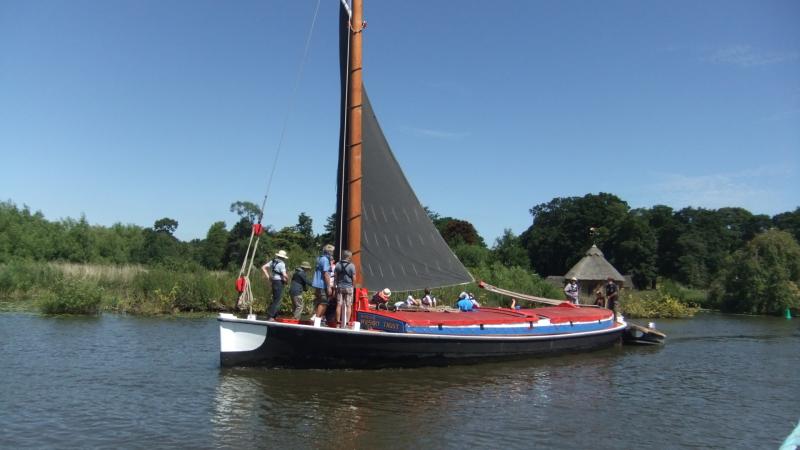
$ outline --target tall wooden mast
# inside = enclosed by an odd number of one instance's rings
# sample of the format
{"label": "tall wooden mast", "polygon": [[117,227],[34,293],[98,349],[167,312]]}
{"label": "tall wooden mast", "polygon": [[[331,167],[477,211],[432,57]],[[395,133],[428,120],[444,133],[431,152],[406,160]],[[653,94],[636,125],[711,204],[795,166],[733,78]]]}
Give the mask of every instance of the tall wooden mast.
{"label": "tall wooden mast", "polygon": [[353,0],[349,34],[350,44],[348,68],[349,79],[347,97],[347,109],[346,153],[347,157],[346,181],[348,188],[346,219],[347,223],[347,240],[344,247],[353,253],[352,262],[356,268],[358,281],[357,288],[361,285],[360,279],[363,275],[361,264],[361,244],[362,192],[361,188],[362,176],[362,44],[363,18],[363,5],[362,0]]}

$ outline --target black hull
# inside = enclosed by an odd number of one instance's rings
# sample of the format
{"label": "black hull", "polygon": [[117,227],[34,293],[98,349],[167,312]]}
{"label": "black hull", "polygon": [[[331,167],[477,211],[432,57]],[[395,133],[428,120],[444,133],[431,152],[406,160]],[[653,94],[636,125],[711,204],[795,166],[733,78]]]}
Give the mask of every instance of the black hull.
{"label": "black hull", "polygon": [[619,341],[625,325],[597,332],[546,336],[481,338],[457,336],[431,336],[343,330],[270,322],[256,325],[268,328],[266,340],[257,348],[249,351],[221,351],[221,366],[257,366],[303,368],[370,368],[436,366],[529,358],[588,351],[609,347]]}

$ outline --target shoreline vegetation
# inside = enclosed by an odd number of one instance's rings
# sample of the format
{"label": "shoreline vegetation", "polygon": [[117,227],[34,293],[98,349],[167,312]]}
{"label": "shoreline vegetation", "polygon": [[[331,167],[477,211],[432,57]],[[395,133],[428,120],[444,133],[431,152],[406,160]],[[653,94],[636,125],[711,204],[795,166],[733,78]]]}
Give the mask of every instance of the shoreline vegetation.
{"label": "shoreline vegetation", "polygon": [[[237,294],[233,287],[237,274],[220,271],[177,271],[162,267],[147,268],[139,265],[127,265],[121,266],[54,262],[42,263],[27,261],[18,261],[0,266],[0,312],[38,312],[45,315],[118,313],[150,316],[165,315],[180,315],[197,313],[203,315],[235,310]],[[622,311],[628,318],[675,318],[692,317],[706,297],[703,291],[687,289],[667,280],[658,290],[644,291],[623,290],[620,302]],[[471,269],[476,278],[538,296],[558,299],[562,297],[561,291],[537,276],[520,268],[495,267]],[[461,290],[477,293],[482,305],[508,307],[510,300],[501,296],[480,291],[475,283],[464,286],[455,286],[437,290],[433,293],[445,304],[453,303]],[[266,283],[257,272],[252,284],[255,298],[253,309],[256,313],[266,312],[268,297]],[[305,314],[309,314],[313,294],[309,291],[304,294]],[[290,302],[285,297],[281,310],[281,314],[290,315]],[[419,297],[418,292],[398,293],[398,301],[410,294]]]}
{"label": "shoreline vegetation", "polygon": [[[800,310],[800,208],[773,216],[755,215],[741,208],[702,209],[689,207],[677,210],[662,205],[634,209],[613,194],[603,193],[557,199],[531,207],[532,225],[518,236],[508,230],[491,245],[487,245],[470,222],[426,210],[437,230],[474,278],[509,290],[547,298],[564,299],[563,286],[553,286],[544,275],[561,275],[580,260],[594,243],[602,250],[607,260],[623,274],[630,275],[634,289],[623,289],[619,304],[622,314],[630,318],[690,317],[700,308],[733,313],[781,315]],[[229,207],[240,219],[229,228],[223,221],[213,222],[204,238],[183,242],[174,236],[179,222],[167,217],[156,220],[152,227],[117,224],[110,226],[90,225],[86,217],[48,221],[42,214],[8,201],[0,201],[0,311],[40,311],[47,314],[96,314],[102,312],[149,315],[234,311],[236,302],[235,280],[246,257],[255,262],[251,275],[255,313],[265,311],[269,292],[259,267],[280,250],[287,251],[290,272],[304,262],[314,262],[322,245],[334,242],[335,213],[328,217],[322,234],[315,234],[310,216],[300,213],[296,224],[279,229],[264,224],[257,251],[247,253],[262,210],[251,202],[236,201]],[[510,299],[482,291],[474,284],[433,289],[441,304],[452,304],[462,290],[475,294],[483,305],[509,307]],[[396,292],[392,299],[404,300],[407,295],[422,296],[422,292]],[[312,292],[305,293],[306,314],[310,308]],[[289,301],[285,298],[281,314],[288,313]]]}

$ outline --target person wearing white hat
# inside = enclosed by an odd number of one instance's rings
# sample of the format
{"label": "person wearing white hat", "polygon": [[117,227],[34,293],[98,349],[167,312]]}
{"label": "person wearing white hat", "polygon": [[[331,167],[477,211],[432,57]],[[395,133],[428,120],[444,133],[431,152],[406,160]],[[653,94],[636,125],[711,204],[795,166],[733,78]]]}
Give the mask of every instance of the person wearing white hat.
{"label": "person wearing white hat", "polygon": [[569,281],[569,283],[564,287],[564,291],[568,301],[575,304],[579,304],[579,295],[580,289],[577,283],[577,277],[572,277]]}
{"label": "person wearing white hat", "polygon": [[268,309],[268,320],[274,320],[279,310],[284,286],[289,280],[285,260],[289,258],[285,250],[279,250],[271,261],[262,266],[262,272],[270,281],[272,289],[272,302]]}
{"label": "person wearing white hat", "polygon": [[464,312],[468,312],[473,310],[474,304],[472,300],[469,296],[467,292],[461,292],[458,297],[458,301],[456,302],[456,306],[460,311]]}
{"label": "person wearing white hat", "polygon": [[376,305],[376,309],[388,309],[387,306],[388,303],[392,294],[390,288],[385,288],[381,291],[377,291],[374,296],[370,299],[369,303]]}

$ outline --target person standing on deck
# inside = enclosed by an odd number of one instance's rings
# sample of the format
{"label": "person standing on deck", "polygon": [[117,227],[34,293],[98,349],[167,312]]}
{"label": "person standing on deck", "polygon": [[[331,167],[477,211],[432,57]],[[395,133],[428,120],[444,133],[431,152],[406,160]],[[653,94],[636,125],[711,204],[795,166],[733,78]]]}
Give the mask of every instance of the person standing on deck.
{"label": "person standing on deck", "polygon": [[289,280],[285,262],[288,256],[285,250],[279,250],[271,261],[262,266],[262,271],[266,277],[270,280],[272,289],[272,302],[268,309],[268,320],[274,320],[279,310],[284,286]]}
{"label": "person standing on deck", "polygon": [[307,290],[310,284],[308,280],[306,271],[312,268],[308,262],[303,261],[300,266],[301,267],[296,268],[291,280],[290,293],[294,309],[293,310],[293,317],[296,319],[300,319],[303,308],[303,292]]}
{"label": "person standing on deck", "polygon": [[348,250],[344,250],[342,254],[342,259],[335,266],[335,279],[337,294],[336,316],[338,320],[339,328],[346,328],[352,308],[354,289],[354,282],[356,275],[355,265],[351,263],[352,252]]}
{"label": "person standing on deck", "polygon": [[325,316],[325,320],[329,323],[337,322],[338,318],[337,314],[338,308],[337,288],[335,274],[336,262],[332,254],[329,257],[329,264],[330,270],[329,274],[331,282],[331,294],[328,300],[328,304]]}
{"label": "person standing on deck", "polygon": [[335,248],[332,244],[327,244],[322,248],[322,253],[316,260],[314,276],[311,283],[315,290],[315,300],[314,305],[315,311],[311,318],[313,323],[316,317],[321,319],[325,317],[329,299],[333,296],[332,281],[330,275],[330,255],[334,252]]}
{"label": "person standing on deck", "polygon": [[568,300],[575,305],[579,304],[579,294],[580,290],[577,281],[577,277],[572,277],[567,285],[565,286],[564,291]]}
{"label": "person standing on deck", "polygon": [[614,282],[613,277],[608,277],[607,282],[605,286],[606,302],[606,307],[614,312],[616,317],[617,309],[617,302],[619,294],[619,288]]}

